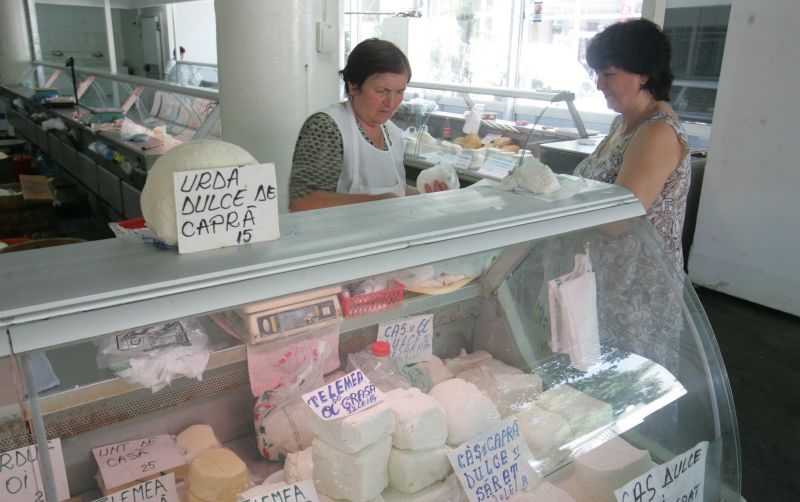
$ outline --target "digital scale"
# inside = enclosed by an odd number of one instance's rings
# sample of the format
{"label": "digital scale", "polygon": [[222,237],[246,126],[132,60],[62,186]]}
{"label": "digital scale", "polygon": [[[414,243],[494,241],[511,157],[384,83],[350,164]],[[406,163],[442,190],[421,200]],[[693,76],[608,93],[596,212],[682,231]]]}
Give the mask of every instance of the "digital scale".
{"label": "digital scale", "polygon": [[340,322],[343,318],[338,298],[341,287],[333,287],[308,292],[279,299],[262,302],[224,311],[212,316],[226,331],[247,343],[255,344],[305,333],[317,329],[334,325]]}

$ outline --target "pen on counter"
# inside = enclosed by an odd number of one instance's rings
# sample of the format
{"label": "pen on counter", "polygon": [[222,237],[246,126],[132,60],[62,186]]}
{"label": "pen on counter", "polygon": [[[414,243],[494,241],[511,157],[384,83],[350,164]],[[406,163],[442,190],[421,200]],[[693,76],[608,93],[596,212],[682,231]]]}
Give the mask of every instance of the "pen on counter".
{"label": "pen on counter", "polygon": [[160,147],[160,146],[164,146],[165,143],[161,143],[157,144],[151,145],[146,145],[141,147],[142,151],[144,151]]}

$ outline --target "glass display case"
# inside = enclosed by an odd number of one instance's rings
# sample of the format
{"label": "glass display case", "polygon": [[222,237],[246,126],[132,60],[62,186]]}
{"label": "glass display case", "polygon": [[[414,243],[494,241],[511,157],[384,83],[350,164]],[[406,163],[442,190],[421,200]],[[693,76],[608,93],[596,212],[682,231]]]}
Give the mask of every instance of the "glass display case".
{"label": "glass display case", "polygon": [[[313,421],[302,399],[294,410],[276,398],[312,389],[356,367],[376,382],[391,410],[398,411],[393,388],[417,387],[415,400],[441,410],[447,434],[436,444],[450,452],[513,419],[531,453],[523,455],[530,490],[543,480],[578,501],[615,500],[613,490],[659,466],[669,466],[694,448],[706,448],[699,480],[703,501],[739,501],[741,468],[736,420],[728,379],[711,329],[688,279],[663,252],[636,198],[621,187],[590,181],[571,198],[553,200],[482,186],[281,216],[279,240],[186,255],[121,238],[11,254],[0,262],[5,287],[0,290],[0,325],[6,333],[0,357],[23,368],[24,407],[5,407],[1,423],[23,423],[34,432],[21,445],[59,439],[63,458],[50,449],[50,465],[64,464],[70,493],[92,498],[113,491],[92,449],[162,434],[178,435],[196,423],[210,425],[218,441],[246,463],[250,485],[290,478],[291,456],[310,445],[317,491],[332,498],[403,500],[466,500],[450,464],[433,477],[413,462],[399,471],[388,466],[410,454],[397,443],[402,414],[395,413],[391,428],[380,428],[375,417],[356,436],[370,445],[342,451]],[[394,360],[399,372],[381,373],[357,361],[388,324],[428,315],[431,359],[410,366]],[[186,470],[170,470],[192,501],[196,459]],[[364,461],[378,437],[396,446]],[[3,426],[0,441],[6,451],[21,444],[8,440],[12,429]],[[57,484],[54,476],[43,476],[49,499]],[[346,465],[359,466],[349,475],[335,470]]]}
{"label": "glass display case", "polygon": [[440,163],[453,164],[464,186],[484,178],[498,180],[505,176],[525,155],[539,157],[541,144],[558,141],[587,138],[598,133],[586,129],[579,113],[574,105],[575,96],[572,92],[548,90],[529,91],[499,88],[465,86],[420,82],[410,82],[404,101],[391,120],[406,132],[406,165],[412,180],[419,171]]}
{"label": "glass display case", "polygon": [[[4,102],[9,122],[20,135],[31,142],[48,165],[75,182],[77,186],[103,203],[117,220],[141,216],[138,199],[148,171],[159,156],[181,142],[209,137],[221,137],[217,90],[208,89],[49,63],[35,62],[20,83],[0,85],[0,97]],[[76,92],[79,106],[74,106]]]}

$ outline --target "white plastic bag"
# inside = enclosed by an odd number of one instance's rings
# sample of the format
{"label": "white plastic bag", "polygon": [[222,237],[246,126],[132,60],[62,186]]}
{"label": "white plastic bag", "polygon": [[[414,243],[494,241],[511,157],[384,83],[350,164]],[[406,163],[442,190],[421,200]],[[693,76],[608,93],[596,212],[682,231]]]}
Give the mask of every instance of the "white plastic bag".
{"label": "white plastic bag", "polygon": [[454,167],[448,163],[442,163],[424,170],[420,173],[417,179],[417,189],[422,193],[427,193],[434,190],[426,190],[426,185],[432,188],[435,180],[446,185],[448,189],[456,189],[460,187],[460,183]]}

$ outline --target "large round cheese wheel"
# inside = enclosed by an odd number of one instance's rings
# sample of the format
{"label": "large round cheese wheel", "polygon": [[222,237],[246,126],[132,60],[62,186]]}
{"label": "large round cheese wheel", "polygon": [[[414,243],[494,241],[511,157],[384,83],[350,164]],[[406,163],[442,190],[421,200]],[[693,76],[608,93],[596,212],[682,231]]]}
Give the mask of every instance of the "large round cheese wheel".
{"label": "large round cheese wheel", "polygon": [[246,151],[237,145],[217,140],[194,140],[175,147],[157,160],[149,172],[140,199],[142,212],[148,227],[155,232],[158,238],[168,245],[177,244],[177,229],[173,173],[182,171],[256,164],[256,159]]}

